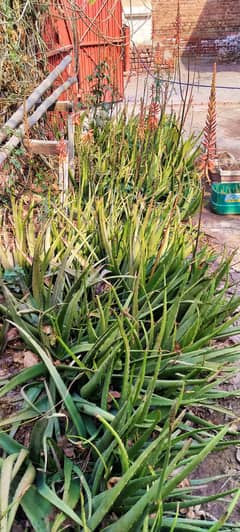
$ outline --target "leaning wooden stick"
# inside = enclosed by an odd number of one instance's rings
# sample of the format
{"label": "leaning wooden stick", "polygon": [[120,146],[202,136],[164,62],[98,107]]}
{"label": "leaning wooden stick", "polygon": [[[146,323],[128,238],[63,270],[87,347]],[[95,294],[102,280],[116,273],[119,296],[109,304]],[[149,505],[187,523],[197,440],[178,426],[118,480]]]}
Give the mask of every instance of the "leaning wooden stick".
{"label": "leaning wooden stick", "polygon": [[[36,124],[38,121],[48,109],[52,105],[53,105],[62,93],[69,89],[70,85],[71,86],[78,81],[76,77],[71,77],[64,83],[53,92],[50,96],[46,98],[43,102],[32,115],[28,117],[28,126],[29,128]],[[0,168],[3,163],[8,157],[15,147],[19,144],[25,133],[25,129],[23,123],[16,131],[16,132],[2,148],[0,151]]]}
{"label": "leaning wooden stick", "polygon": [[23,120],[24,112],[28,113],[35,104],[37,104],[44,92],[49,89],[57,78],[66,68],[70,63],[72,59],[71,56],[66,56],[57,66],[47,77],[30,95],[26,100],[25,105],[21,105],[19,108],[4,125],[0,131],[0,144],[6,139],[9,134],[9,131],[14,130]]}

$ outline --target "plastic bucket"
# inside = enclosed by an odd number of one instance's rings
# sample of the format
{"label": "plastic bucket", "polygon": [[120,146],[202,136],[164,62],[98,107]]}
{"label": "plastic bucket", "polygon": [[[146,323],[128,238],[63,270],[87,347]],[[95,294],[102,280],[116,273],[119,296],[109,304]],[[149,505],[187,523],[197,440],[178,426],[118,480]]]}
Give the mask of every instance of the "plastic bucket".
{"label": "plastic bucket", "polygon": [[212,209],[215,213],[224,215],[225,214],[240,214],[240,183],[238,182],[226,183],[216,183],[212,184],[211,205]]}

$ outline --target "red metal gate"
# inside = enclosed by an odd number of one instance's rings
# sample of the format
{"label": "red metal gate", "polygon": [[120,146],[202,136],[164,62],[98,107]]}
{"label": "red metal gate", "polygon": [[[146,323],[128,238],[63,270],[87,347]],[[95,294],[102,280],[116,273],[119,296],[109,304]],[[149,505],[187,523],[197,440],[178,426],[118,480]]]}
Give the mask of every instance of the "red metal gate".
{"label": "red metal gate", "polygon": [[[54,68],[66,54],[72,54],[73,60],[65,76],[76,74],[78,79],[78,86],[73,89],[75,94],[84,101],[91,92],[102,68],[105,73],[101,80],[101,91],[105,83],[111,86],[103,90],[103,101],[120,100],[123,96],[123,74],[125,58],[125,35],[122,23],[122,11],[121,0],[96,0],[92,3],[87,0],[53,0],[50,6],[49,16],[46,21],[44,29],[44,37],[47,47],[50,68]],[[95,80],[89,81],[88,76],[93,76]],[[61,99],[67,98],[65,93]],[[108,74],[110,82],[106,81]]]}

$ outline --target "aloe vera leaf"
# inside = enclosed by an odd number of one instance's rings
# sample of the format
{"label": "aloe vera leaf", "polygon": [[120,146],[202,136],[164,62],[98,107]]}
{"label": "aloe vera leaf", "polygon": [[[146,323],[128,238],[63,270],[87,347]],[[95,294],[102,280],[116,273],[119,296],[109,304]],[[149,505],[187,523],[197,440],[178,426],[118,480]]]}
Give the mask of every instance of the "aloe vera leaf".
{"label": "aloe vera leaf", "polygon": [[50,529],[51,516],[53,509],[52,504],[46,499],[40,495],[35,486],[31,486],[20,501],[20,505],[25,513],[34,530],[41,532],[50,532],[51,528]]}
{"label": "aloe vera leaf", "polygon": [[118,532],[123,529],[127,532],[130,531],[135,522],[140,516],[148,504],[152,503],[155,499],[157,495],[164,499],[171,493],[172,489],[176,487],[184,478],[188,477],[190,473],[214,448],[219,441],[223,438],[229,427],[224,427],[216,436],[212,438],[208,444],[192,459],[190,463],[186,465],[183,469],[172,478],[166,482],[161,491],[161,494],[158,494],[160,480],[156,480],[143,497],[123,516],[115,523],[107,528],[108,532]]}
{"label": "aloe vera leaf", "polygon": [[0,448],[8,454],[14,454],[18,453],[22,450],[26,450],[26,448],[18,442],[16,441],[10,436],[5,432],[0,431]]}
{"label": "aloe vera leaf", "polygon": [[29,489],[31,485],[32,485],[35,478],[36,473],[35,469],[31,463],[29,463],[26,469],[19,482],[13,497],[13,499],[11,503],[11,508],[8,515],[8,530],[10,531],[14,522],[17,510],[22,498]]}
{"label": "aloe vera leaf", "polygon": [[153,451],[159,444],[162,439],[162,434],[151,443],[130,467],[126,473],[122,477],[114,488],[110,489],[107,493],[104,494],[103,501],[98,507],[87,524],[93,532],[113,505],[115,501],[127,484],[131,478],[135,475],[137,471],[146,461]]}
{"label": "aloe vera leaf", "polygon": [[8,510],[10,503],[10,493],[12,474],[14,463],[18,456],[18,454],[14,453],[5,458],[2,465],[1,469],[0,484],[0,504],[1,526],[1,532],[9,532],[8,523]]}
{"label": "aloe vera leaf", "polygon": [[84,424],[71,396],[67,388],[53,363],[48,355],[37,342],[34,338],[29,335],[19,324],[15,324],[11,321],[12,325],[16,325],[24,339],[28,342],[43,361],[55,383],[56,387],[64,402],[66,407],[67,408],[72,419],[74,425],[79,434],[85,435],[85,429]]}
{"label": "aloe vera leaf", "polygon": [[82,522],[78,515],[70,508],[68,504],[66,504],[64,500],[59,498],[47,485],[44,480],[42,475],[39,475],[39,477],[37,483],[37,489],[39,494],[55,507],[57,508],[76,523],[81,526],[82,526]]}
{"label": "aloe vera leaf", "polygon": [[105,359],[102,363],[97,369],[94,374],[85,385],[82,386],[81,391],[81,396],[84,398],[88,398],[99,385],[103,379],[105,375],[105,373],[112,361],[116,359],[116,355],[119,349],[119,345],[115,346],[115,347],[112,351]]}

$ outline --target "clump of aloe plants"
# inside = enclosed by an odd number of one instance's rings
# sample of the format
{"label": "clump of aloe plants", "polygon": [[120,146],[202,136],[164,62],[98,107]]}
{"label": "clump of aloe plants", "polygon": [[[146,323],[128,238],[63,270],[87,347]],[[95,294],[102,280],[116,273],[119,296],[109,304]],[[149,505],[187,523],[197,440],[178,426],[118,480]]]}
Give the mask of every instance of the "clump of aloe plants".
{"label": "clump of aloe plants", "polygon": [[[8,257],[12,267],[2,260],[1,292],[2,346],[6,329],[13,324],[18,330],[24,345],[36,355],[37,363],[1,383],[0,400],[8,400],[14,390],[18,392],[18,410],[0,421],[0,443],[2,450],[0,461],[0,508],[3,531],[10,531],[14,523],[25,517],[32,529],[42,532],[70,529],[87,532],[100,530],[108,532],[127,531],[233,531],[238,526],[228,521],[239,497],[239,490],[233,489],[203,498],[199,494],[199,481],[189,481],[191,473],[213,449],[217,451],[240,442],[236,425],[219,426],[197,415],[197,408],[216,408],[216,399],[231,396],[220,385],[234,373],[234,362],[238,356],[238,347],[211,347],[210,339],[231,334],[239,297],[227,295],[230,260],[223,259],[213,270],[214,254],[204,246],[196,250],[196,231],[188,218],[193,209],[192,198],[198,203],[199,183],[193,167],[194,158],[192,142],[183,141],[173,121],[172,128],[162,121],[154,132],[147,131],[149,147],[142,145],[142,160],[133,158],[140,122],[133,118],[127,123],[123,117],[104,126],[104,131],[94,132],[94,143],[86,145],[81,140],[79,182],[76,192],[68,196],[63,208],[50,199],[43,213],[38,210],[38,223],[30,213],[24,214],[21,205],[13,204],[12,245]],[[218,522],[191,517],[200,503],[231,496],[231,505]],[[18,439],[25,422],[28,426],[30,444],[24,445]],[[6,233],[0,251],[3,256],[8,237]],[[110,154],[113,138],[118,148]],[[156,153],[154,170],[148,173]],[[203,484],[214,481],[210,474]]]}
{"label": "clump of aloe plants", "polygon": [[201,194],[199,177],[195,167],[196,156],[200,153],[194,137],[183,138],[179,123],[174,113],[169,116],[161,112],[158,104],[152,102],[149,109],[142,108],[139,116],[128,116],[124,110],[117,120],[111,119],[105,121],[102,126],[83,132],[81,124],[76,131],[77,159],[77,172],[81,193],[88,198],[90,189],[94,196],[102,196],[108,191],[109,187],[134,200],[137,194],[142,193],[146,199],[151,199],[153,195],[156,200],[165,202],[169,194],[177,195],[179,205],[186,215],[194,213],[200,204]]}

